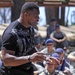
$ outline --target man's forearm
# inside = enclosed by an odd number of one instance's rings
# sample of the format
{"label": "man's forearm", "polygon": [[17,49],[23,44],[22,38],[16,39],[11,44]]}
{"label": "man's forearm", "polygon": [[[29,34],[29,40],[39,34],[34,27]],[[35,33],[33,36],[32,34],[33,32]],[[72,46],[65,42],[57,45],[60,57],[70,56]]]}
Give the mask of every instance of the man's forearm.
{"label": "man's forearm", "polygon": [[19,57],[15,56],[12,54],[5,52],[5,50],[3,50],[2,53],[2,59],[5,66],[17,66],[28,63],[29,62],[39,62],[45,60],[46,58],[44,55],[44,53],[38,52],[36,52],[31,55],[25,56],[21,56]]}
{"label": "man's forearm", "polygon": [[61,40],[63,41],[66,40],[67,37],[65,37]]}
{"label": "man's forearm", "polygon": [[29,56],[25,56],[17,57],[12,55],[6,54],[6,56],[7,57],[3,58],[3,62],[5,66],[18,66],[29,62],[28,57],[29,59]]}
{"label": "man's forearm", "polygon": [[72,61],[75,61],[75,56],[70,55],[69,54],[67,58]]}
{"label": "man's forearm", "polygon": [[57,42],[58,42],[58,39],[55,38],[51,36],[51,40],[52,39]]}

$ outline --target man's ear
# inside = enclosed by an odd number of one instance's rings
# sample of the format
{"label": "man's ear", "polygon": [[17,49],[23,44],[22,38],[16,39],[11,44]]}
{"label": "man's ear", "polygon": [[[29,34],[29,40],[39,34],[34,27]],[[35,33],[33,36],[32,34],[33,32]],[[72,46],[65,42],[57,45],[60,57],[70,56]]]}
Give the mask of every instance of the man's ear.
{"label": "man's ear", "polygon": [[55,45],[53,42],[53,47]]}
{"label": "man's ear", "polygon": [[28,15],[25,11],[24,15],[27,17]]}
{"label": "man's ear", "polygon": [[61,60],[60,63],[61,65],[63,62],[63,60]]}

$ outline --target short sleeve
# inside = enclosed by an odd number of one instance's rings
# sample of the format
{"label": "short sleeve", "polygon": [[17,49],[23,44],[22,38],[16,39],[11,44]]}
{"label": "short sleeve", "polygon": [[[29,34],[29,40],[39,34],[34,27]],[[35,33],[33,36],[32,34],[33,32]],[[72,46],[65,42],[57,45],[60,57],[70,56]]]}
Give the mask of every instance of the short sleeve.
{"label": "short sleeve", "polygon": [[16,38],[10,33],[5,33],[2,37],[2,45],[1,50],[10,50],[15,51],[16,49]]}
{"label": "short sleeve", "polygon": [[47,31],[47,34],[50,35],[51,33],[51,32],[50,28],[51,30],[50,26],[49,26],[46,31]]}
{"label": "short sleeve", "polygon": [[64,32],[62,32],[63,36],[66,36]]}
{"label": "short sleeve", "polygon": [[73,56],[75,56],[75,52],[73,52],[69,53]]}
{"label": "short sleeve", "polygon": [[53,37],[55,32],[54,30],[51,34],[52,38]]}
{"label": "short sleeve", "polygon": [[35,28],[34,31],[36,35],[38,32]]}

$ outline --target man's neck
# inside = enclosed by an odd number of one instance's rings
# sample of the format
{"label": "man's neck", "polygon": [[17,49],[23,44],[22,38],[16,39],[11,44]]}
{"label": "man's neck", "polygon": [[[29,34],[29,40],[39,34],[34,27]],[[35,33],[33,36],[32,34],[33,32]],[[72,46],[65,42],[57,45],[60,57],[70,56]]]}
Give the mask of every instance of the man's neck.
{"label": "man's neck", "polygon": [[48,53],[51,53],[52,51],[52,49],[48,49]]}
{"label": "man's neck", "polygon": [[53,71],[51,72],[52,71],[48,72],[50,74],[48,75],[53,75]]}
{"label": "man's neck", "polygon": [[30,25],[22,20],[21,16],[18,20],[18,22],[19,22],[26,28],[30,27]]}

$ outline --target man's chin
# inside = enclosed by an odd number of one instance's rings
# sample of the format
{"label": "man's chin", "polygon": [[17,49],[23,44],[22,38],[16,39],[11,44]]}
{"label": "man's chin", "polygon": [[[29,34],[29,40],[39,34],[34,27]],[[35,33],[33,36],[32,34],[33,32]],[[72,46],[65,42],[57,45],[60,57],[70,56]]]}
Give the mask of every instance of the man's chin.
{"label": "man's chin", "polygon": [[37,24],[32,24],[33,27],[37,26]]}

